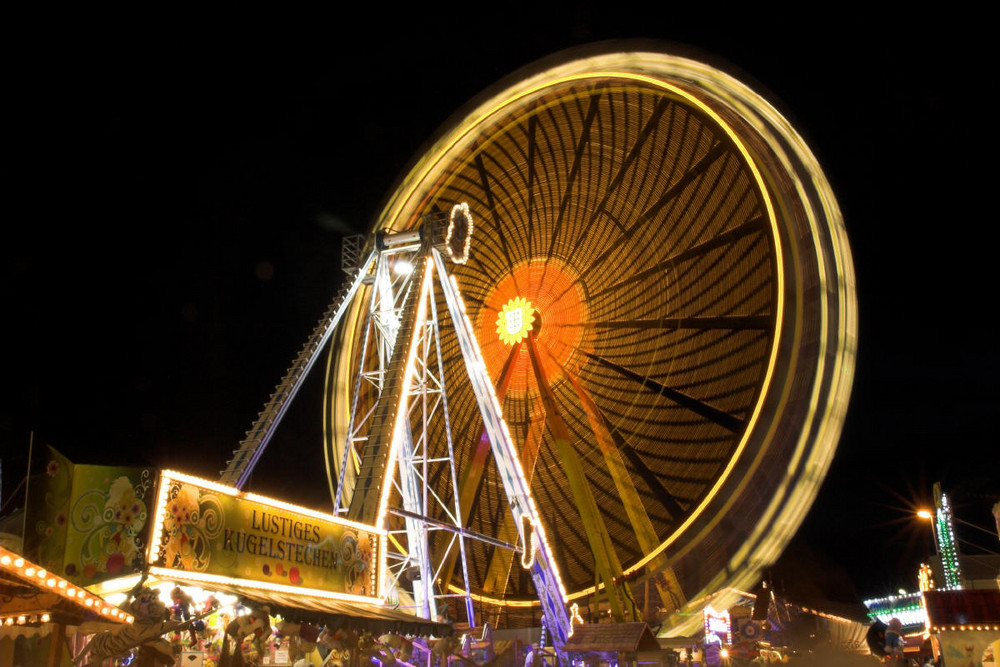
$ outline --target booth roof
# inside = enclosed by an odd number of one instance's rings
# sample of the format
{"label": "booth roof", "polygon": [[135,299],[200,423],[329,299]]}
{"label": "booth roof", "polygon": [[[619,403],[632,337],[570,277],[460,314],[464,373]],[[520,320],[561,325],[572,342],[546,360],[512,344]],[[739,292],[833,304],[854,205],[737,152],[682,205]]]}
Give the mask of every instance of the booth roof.
{"label": "booth roof", "polygon": [[628,623],[613,623],[583,624],[574,626],[572,635],[564,645],[564,650],[568,652],[630,652],[660,649],[660,645],[652,634],[647,624],[643,622],[632,622]]}
{"label": "booth roof", "polygon": [[46,572],[44,568],[7,549],[0,547],[0,596],[4,600],[0,611],[3,617],[32,616],[38,617],[46,613],[52,622],[68,625],[78,625],[85,621],[100,621],[110,623],[126,623],[127,615],[95,594],[86,591],[56,575]]}
{"label": "booth roof", "polygon": [[1000,591],[980,589],[981,590],[934,590],[925,592],[924,597],[931,626],[993,624],[1000,623]]}

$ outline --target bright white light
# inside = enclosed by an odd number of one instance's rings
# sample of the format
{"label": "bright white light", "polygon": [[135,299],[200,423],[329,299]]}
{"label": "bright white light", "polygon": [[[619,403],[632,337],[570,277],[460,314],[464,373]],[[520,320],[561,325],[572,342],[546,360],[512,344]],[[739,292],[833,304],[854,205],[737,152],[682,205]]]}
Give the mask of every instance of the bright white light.
{"label": "bright white light", "polygon": [[506,321],[506,329],[508,334],[516,334],[521,330],[523,322],[523,310],[519,309],[510,310],[505,313]]}
{"label": "bright white light", "polygon": [[403,276],[411,274],[414,268],[411,262],[403,258],[398,258],[393,265],[393,272],[397,275]]}

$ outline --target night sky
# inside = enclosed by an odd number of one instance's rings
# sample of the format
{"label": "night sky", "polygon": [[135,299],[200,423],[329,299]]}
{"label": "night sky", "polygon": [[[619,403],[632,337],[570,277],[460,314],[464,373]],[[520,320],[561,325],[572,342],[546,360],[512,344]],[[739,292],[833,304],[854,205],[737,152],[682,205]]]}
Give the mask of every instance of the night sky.
{"label": "night sky", "polygon": [[[215,478],[340,286],[340,236],[366,231],[403,169],[449,116],[484,88],[534,60],[569,47],[605,39],[650,38],[725,66],[779,105],[814,150],[841,204],[854,257],[860,310],[857,372],[840,448],[819,497],[783,560],[805,564],[832,598],[859,599],[915,587],[916,565],[931,552],[930,526],[911,517],[917,507],[931,505],[931,485],[940,480],[961,519],[990,529],[992,504],[1000,500],[1000,446],[995,435],[1000,367],[995,325],[996,217],[991,211],[997,171],[992,56],[983,25],[949,15],[899,20],[851,11],[821,20],[711,9],[641,13],[582,5],[570,10],[426,5],[400,14],[383,5],[358,8],[360,19],[330,12],[271,15],[236,5],[192,15],[117,14],[47,17],[25,22],[5,87],[8,206],[3,227],[0,437],[5,512],[26,464],[29,434],[83,464],[152,464]],[[315,374],[291,409],[251,483],[260,492],[328,510],[320,444],[320,375]],[[995,537],[958,525],[963,551],[1000,550]],[[787,567],[777,568],[775,578],[794,578]]]}

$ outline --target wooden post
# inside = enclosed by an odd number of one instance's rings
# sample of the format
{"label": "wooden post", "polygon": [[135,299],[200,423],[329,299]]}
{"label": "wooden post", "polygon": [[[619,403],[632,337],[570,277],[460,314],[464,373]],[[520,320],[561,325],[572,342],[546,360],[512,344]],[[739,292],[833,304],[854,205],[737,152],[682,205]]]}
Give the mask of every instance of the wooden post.
{"label": "wooden post", "polygon": [[644,581],[644,604],[643,617],[648,622],[651,618],[650,611],[651,613],[650,604],[650,582],[648,576]]}
{"label": "wooden post", "polygon": [[65,625],[61,623],[53,623],[52,631],[50,635],[50,644],[47,667],[59,667],[61,660],[66,633]]}

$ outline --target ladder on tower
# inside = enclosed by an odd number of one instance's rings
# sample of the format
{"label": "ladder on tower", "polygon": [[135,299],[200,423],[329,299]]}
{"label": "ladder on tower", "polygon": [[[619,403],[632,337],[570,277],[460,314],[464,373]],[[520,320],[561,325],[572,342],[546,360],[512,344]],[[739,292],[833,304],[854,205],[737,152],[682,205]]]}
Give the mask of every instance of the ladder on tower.
{"label": "ladder on tower", "polygon": [[368,274],[376,256],[373,250],[360,266],[349,273],[349,278],[319,321],[313,331],[253,424],[220,475],[220,482],[242,489],[267,446],[292,400],[297,394],[310,370],[318,359],[330,337],[353,300]]}

